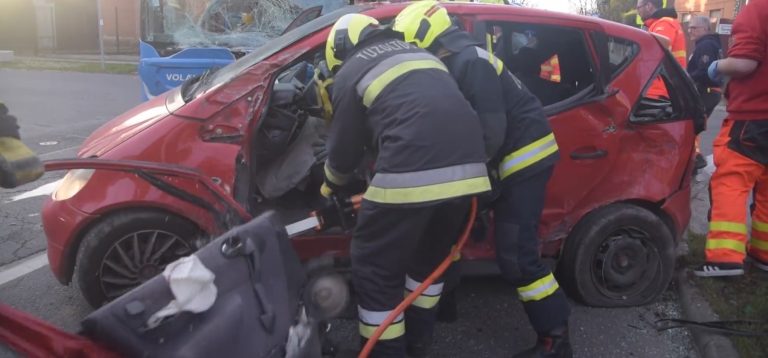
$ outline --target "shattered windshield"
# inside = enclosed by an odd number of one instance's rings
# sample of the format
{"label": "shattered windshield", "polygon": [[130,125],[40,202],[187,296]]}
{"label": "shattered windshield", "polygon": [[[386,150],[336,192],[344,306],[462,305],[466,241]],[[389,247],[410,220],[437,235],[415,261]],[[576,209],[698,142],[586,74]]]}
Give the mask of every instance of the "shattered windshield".
{"label": "shattered windshield", "polygon": [[[269,41],[262,46],[235,62],[213,73],[208,73],[207,78],[197,77],[187,81],[191,83],[185,83],[188,89],[188,93],[182,93],[186,101],[207,90],[227,82],[235,76],[248,68],[296,42],[309,35],[330,26],[337,20],[345,14],[362,12],[370,9],[370,6],[353,5],[344,7],[308,22],[280,36]],[[198,85],[189,81],[200,81]]]}
{"label": "shattered windshield", "polygon": [[247,52],[264,44],[270,39],[277,37],[303,9],[319,5],[323,5],[323,14],[347,5],[345,0],[144,0],[142,11],[142,40],[169,50],[193,47],[221,47]]}

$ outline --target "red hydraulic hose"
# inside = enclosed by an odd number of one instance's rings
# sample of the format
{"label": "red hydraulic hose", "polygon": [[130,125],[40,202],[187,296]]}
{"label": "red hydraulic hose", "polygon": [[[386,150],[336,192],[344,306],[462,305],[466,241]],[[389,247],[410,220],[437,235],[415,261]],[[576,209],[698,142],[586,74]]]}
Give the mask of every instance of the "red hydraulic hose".
{"label": "red hydraulic hose", "polygon": [[427,279],[423,282],[412,292],[391,312],[368,340],[357,358],[367,358],[383,333],[397,317],[408,308],[435,280],[441,276],[452,262],[454,257],[457,257],[460,253],[469,236],[472,227],[474,223],[477,211],[477,199],[472,197],[469,220],[460,237],[458,242],[452,249],[450,253],[432,273]]}

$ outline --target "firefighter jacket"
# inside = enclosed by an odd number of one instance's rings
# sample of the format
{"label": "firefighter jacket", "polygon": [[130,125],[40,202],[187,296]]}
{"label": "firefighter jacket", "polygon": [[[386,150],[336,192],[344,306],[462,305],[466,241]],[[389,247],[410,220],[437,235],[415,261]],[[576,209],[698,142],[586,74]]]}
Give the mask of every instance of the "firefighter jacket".
{"label": "firefighter jacket", "polygon": [[482,130],[476,115],[461,93],[442,62],[427,52],[403,41],[380,34],[360,43],[346,59],[335,78],[332,98],[334,110],[328,141],[328,157],[325,167],[326,181],[337,186],[344,186],[361,161],[366,149],[372,150],[376,156],[373,177],[364,196],[366,200],[382,204],[417,205],[486,192],[490,190],[483,148]]}
{"label": "firefighter jacket", "polygon": [[[686,52],[686,42],[685,35],[680,24],[677,20],[677,14],[674,9],[666,8],[657,10],[645,23],[649,32],[663,36],[669,39],[669,50],[677,62],[684,68],[686,68],[687,55]],[[661,78],[657,77],[650,86],[647,92],[647,96],[654,98],[670,98],[666,86]]]}
{"label": "firefighter jacket", "polygon": [[687,71],[697,87],[699,93],[707,93],[707,89],[712,88],[718,88],[719,84],[713,81],[708,77],[707,70],[711,63],[722,58],[723,53],[718,34],[708,34],[703,36],[696,41],[693,53],[688,62]]}
{"label": "firefighter jacket", "polygon": [[[442,58],[465,97],[470,102],[481,119],[487,141],[500,141],[494,152],[492,163],[498,163],[498,175],[500,179],[519,180],[554,164],[559,159],[558,146],[540,102],[513,74],[506,69],[502,61],[482,48],[476,46],[470,35],[462,31],[455,31],[440,37],[439,42],[453,54]],[[497,139],[493,137],[497,133],[504,133],[503,138]]]}

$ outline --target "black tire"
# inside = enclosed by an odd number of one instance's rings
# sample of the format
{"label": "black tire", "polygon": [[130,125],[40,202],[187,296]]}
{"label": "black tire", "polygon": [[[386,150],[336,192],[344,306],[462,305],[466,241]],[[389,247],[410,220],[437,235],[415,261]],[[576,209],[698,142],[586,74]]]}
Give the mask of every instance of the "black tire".
{"label": "black tire", "polygon": [[602,307],[623,307],[640,305],[652,302],[662,294],[670,282],[674,269],[674,242],[672,234],[662,220],[651,212],[639,206],[627,204],[616,204],[596,209],[580,221],[566,239],[562,254],[557,266],[558,281],[563,285],[569,295],[587,305]]}
{"label": "black tire", "polygon": [[195,252],[200,230],[189,221],[161,211],[146,209],[148,210],[120,212],[110,215],[92,227],[85,235],[78,250],[75,275],[77,283],[85,299],[92,307],[97,308],[162,272],[167,264]]}

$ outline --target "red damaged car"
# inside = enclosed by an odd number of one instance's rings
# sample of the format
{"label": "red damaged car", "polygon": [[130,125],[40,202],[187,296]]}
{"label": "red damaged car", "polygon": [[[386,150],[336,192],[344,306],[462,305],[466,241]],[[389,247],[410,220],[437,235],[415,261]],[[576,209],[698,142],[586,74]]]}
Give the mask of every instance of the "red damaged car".
{"label": "red damaged car", "polygon": [[[314,64],[321,57],[328,30],[338,17],[351,12],[362,12],[388,23],[406,4],[379,4],[349,6],[308,22],[271,41],[231,65],[196,78],[117,117],[91,134],[79,151],[78,159],[48,162],[46,170],[70,170],[54,193],[45,203],[42,213],[51,270],[63,285],[75,279],[90,305],[99,306],[159,273],[166,264],[201,247],[210,238],[260,212],[275,209],[286,223],[297,222],[325,204],[318,192],[322,163],[307,162],[307,136],[321,136],[308,99]],[[642,304],[659,297],[670,281],[674,264],[674,248],[687,226],[690,216],[689,201],[695,135],[704,129],[705,116],[693,84],[668,51],[646,32],[600,19],[501,5],[446,3],[448,9],[467,30],[492,49],[543,102],[562,154],[549,186],[540,232],[543,256],[557,258],[557,276],[570,295],[592,306],[624,306]],[[293,237],[294,246],[304,259],[330,253],[342,259],[348,254],[349,231],[332,228]],[[462,256],[469,262],[493,260],[492,213],[485,214]],[[645,97],[648,86],[658,77],[667,86],[668,98]],[[536,55],[519,56],[521,47],[533,48]]]}

